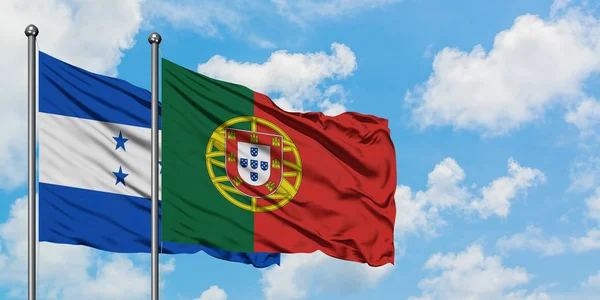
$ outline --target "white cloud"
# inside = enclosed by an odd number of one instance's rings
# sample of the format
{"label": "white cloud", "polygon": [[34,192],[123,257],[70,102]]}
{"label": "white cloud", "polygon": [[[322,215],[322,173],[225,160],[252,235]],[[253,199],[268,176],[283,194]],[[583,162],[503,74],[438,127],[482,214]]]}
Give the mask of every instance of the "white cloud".
{"label": "white cloud", "polygon": [[325,292],[343,294],[355,293],[376,286],[380,280],[390,273],[395,267],[390,264],[379,267],[373,267],[363,264],[336,259],[317,251],[309,254],[282,255],[281,264],[262,271],[261,282],[263,286],[263,294],[267,300],[286,300],[303,299],[313,293],[320,293]]}
{"label": "white cloud", "polygon": [[550,237],[548,238],[544,237],[542,229],[534,226],[528,226],[525,232],[515,234],[510,237],[504,236],[497,241],[496,245],[499,250],[503,253],[513,250],[526,249],[540,254],[543,256],[552,256],[562,254],[565,252],[565,245],[561,240],[555,237]]}
{"label": "white cloud", "polygon": [[571,238],[571,243],[573,250],[577,253],[587,252],[589,251],[600,250],[600,228],[595,228],[588,230],[586,236],[576,238]]}
{"label": "white cloud", "polygon": [[[549,293],[545,291],[550,287],[558,285],[557,282],[549,285],[544,285],[535,290],[532,294],[528,295],[523,291],[514,292],[514,297],[507,297],[503,300],[514,300],[518,299],[529,300],[544,300],[548,299],[557,300],[570,300],[574,299],[581,300],[594,300],[598,299],[598,293],[600,290],[600,271],[594,275],[590,275],[586,280],[580,283],[581,289],[573,289],[569,292],[561,292],[563,293],[555,292]],[[511,294],[506,296],[512,296]]]}
{"label": "white cloud", "polygon": [[[249,6],[247,0],[230,0],[226,1],[212,0],[147,0],[143,6],[145,19],[144,25],[147,29],[157,26],[160,21],[167,21],[174,29],[191,31],[202,36],[222,39],[229,34],[233,34],[239,38],[246,40],[251,44],[260,48],[271,49],[277,47],[273,42],[253,32],[252,27],[252,15],[258,15],[263,17],[273,10],[272,5],[255,1]],[[162,45],[163,49],[169,49],[169,45]]]}
{"label": "white cloud", "polygon": [[532,277],[524,268],[520,267],[509,268],[502,265],[501,257],[495,256],[485,256],[480,245],[474,244],[458,254],[452,253],[445,254],[437,253],[431,256],[425,264],[424,269],[436,272],[435,276],[425,278],[419,282],[419,287],[422,291],[422,296],[408,298],[413,300],[422,299],[504,299],[508,297],[514,299],[519,295],[523,295],[523,292],[515,293],[513,289],[528,283]]}
{"label": "white cloud", "polygon": [[[598,227],[589,229],[585,236],[579,237],[575,237],[571,238],[571,245],[573,250],[577,253],[600,250],[600,226]],[[598,225],[600,225],[600,188],[596,188],[593,194],[588,197],[585,201],[586,207],[586,217],[594,222]]]}
{"label": "white cloud", "polygon": [[422,191],[412,192],[410,187],[401,185],[397,188],[395,196],[397,209],[396,218],[396,228],[395,230],[397,237],[401,238],[410,233],[416,233],[422,230],[426,235],[433,236],[437,235],[436,229],[441,226],[445,225],[445,221],[439,217],[440,210],[456,207],[463,207],[470,195],[467,189],[460,184],[464,179],[465,175],[463,170],[453,158],[446,158],[435,166],[434,170],[428,174],[427,191]]}
{"label": "white cloud", "polygon": [[195,298],[194,300],[227,300],[228,297],[225,291],[217,286],[211,286],[211,287],[203,292],[199,298]]}
{"label": "white cloud", "polygon": [[[0,224],[0,241],[2,247],[0,253],[0,269],[4,270],[0,274],[0,282],[4,284],[26,284],[27,252],[27,198],[18,198],[11,206],[8,220],[4,223]],[[91,249],[86,247],[73,247],[44,243],[39,244],[40,281],[52,280],[52,275],[62,272],[68,267],[72,271],[64,273],[62,279],[69,281],[75,281],[81,278],[85,278],[87,274],[87,270],[91,265],[93,253]]]}
{"label": "white cloud", "polygon": [[503,297],[503,300],[552,300],[553,298],[548,294],[544,292],[534,292],[530,294],[529,295],[527,291],[524,290],[520,290],[522,291],[512,292],[508,294]]}
{"label": "white cloud", "polygon": [[439,215],[438,209],[430,204],[428,198],[424,196],[426,193],[420,191],[414,196],[409,186],[398,186],[395,195],[397,213],[396,211],[395,232],[396,236],[401,238],[409,234],[422,232],[429,236],[436,236],[438,228],[443,226],[447,223],[443,219],[438,217]]}
{"label": "white cloud", "polygon": [[57,279],[64,273],[64,269],[54,274],[56,281],[52,286],[58,296],[62,299],[147,299],[150,295],[148,280],[149,276],[143,269],[137,266],[128,258],[123,255],[112,255],[107,262],[98,258],[97,269],[95,274],[88,274],[82,279],[72,282],[67,283],[59,282],[65,279]]}
{"label": "white cloud", "polygon": [[595,133],[595,128],[600,122],[600,102],[592,98],[588,98],[577,104],[576,108],[568,112],[565,116],[566,122],[573,124],[580,129],[582,134],[586,137]]}
{"label": "white cloud", "polygon": [[260,1],[253,1],[251,6],[247,0],[229,0],[225,1],[213,0],[148,0],[144,6],[144,15],[148,18],[144,24],[148,27],[153,27],[157,21],[165,20],[176,29],[190,30],[205,36],[222,38],[226,33],[232,33],[258,47],[266,49],[271,49],[276,47],[275,43],[256,34],[253,28],[255,18],[259,18],[261,22],[274,22],[281,23],[280,15],[286,17],[288,21],[302,26],[306,25],[306,21],[318,19],[327,19],[382,6],[401,1],[399,0],[329,0],[323,1],[319,0],[295,1],[282,0]]}
{"label": "white cloud", "polygon": [[[100,251],[88,247],[47,243],[39,244],[38,276],[38,286],[40,297],[46,298],[71,299],[147,299],[150,295],[150,276],[147,268],[143,268],[135,265],[128,255],[120,254],[113,254],[106,256],[102,256]],[[19,198],[12,204],[9,219],[0,225],[0,285],[8,288],[16,295],[24,295],[27,282],[27,202],[26,198]],[[167,263],[160,266],[163,277],[175,269],[174,261],[172,257]]]}
{"label": "white cloud", "polygon": [[[166,274],[171,273],[175,271],[175,260],[172,256],[167,262],[163,263],[160,264],[159,269],[160,274]],[[146,254],[145,254],[143,255],[148,255]]]}
{"label": "white cloud", "polygon": [[447,158],[438,164],[437,164],[432,172],[428,174],[428,190],[423,194],[428,198],[428,202],[432,204],[433,206],[441,208],[447,208],[455,206],[462,206],[469,196],[468,189],[459,184],[465,179],[465,172],[453,158]]}
{"label": "white cloud", "polygon": [[[328,110],[332,113],[337,113],[344,110],[343,106],[344,92],[339,85],[328,86],[324,85],[324,80],[338,80],[346,78],[351,75],[357,67],[355,54],[347,46],[337,43],[332,43],[330,56],[324,52],[310,53],[290,53],[286,51],[276,51],[272,53],[268,60],[261,64],[255,63],[243,63],[227,59],[219,55],[214,56],[206,62],[198,66],[198,72],[218,79],[242,84],[253,90],[266,94],[273,98],[273,94],[279,94],[281,98],[273,100],[280,106],[290,111],[303,111],[305,107],[314,104],[316,100],[320,98],[320,103],[323,109]],[[331,102],[333,97],[341,98],[339,101]],[[327,89],[323,93],[322,88]]]}
{"label": "white cloud", "polygon": [[559,13],[563,11],[569,7],[569,4],[573,1],[571,0],[555,0],[551,6],[550,13],[552,16],[556,16]]}
{"label": "white cloud", "polygon": [[[579,237],[575,237],[571,238],[571,246],[574,252],[579,253],[591,251],[595,251],[600,250],[600,227],[596,227],[588,230],[585,236]],[[586,209],[586,217],[591,220],[596,222],[597,225],[600,225],[600,188],[596,187],[595,192],[585,199]]]}
{"label": "white cloud", "polygon": [[326,115],[330,116],[334,116],[346,112],[346,108],[344,105],[346,102],[346,94],[343,86],[339,85],[335,85],[328,87],[323,96],[324,100],[318,104],[319,109]]}
{"label": "white cloud", "polygon": [[252,34],[248,36],[249,41],[260,48],[269,49],[277,48],[275,43],[271,41],[258,36],[254,34]]}
{"label": "white cloud", "polygon": [[503,218],[507,217],[510,211],[511,201],[515,199],[518,193],[524,193],[528,188],[545,181],[544,174],[539,170],[521,166],[511,157],[508,161],[508,175],[496,179],[486,186],[480,189],[479,195],[474,194],[463,183],[465,176],[465,172],[453,158],[446,158],[440,162],[428,176],[427,190],[414,192],[407,186],[399,186],[396,191],[396,203],[397,207],[396,228],[397,237],[402,237],[408,234],[422,232],[429,236],[437,235],[436,229],[447,224],[440,216],[440,212],[447,210],[456,210],[465,214],[478,213],[481,218],[487,218],[491,215],[496,215]]}
{"label": "white cloud", "polygon": [[590,275],[586,281],[581,284],[585,289],[591,289],[600,291],[600,271],[599,271],[594,275]]}
{"label": "white cloud", "polygon": [[600,185],[600,158],[591,156],[586,160],[575,161],[571,167],[569,177],[570,175],[571,184],[568,189],[568,191],[584,192],[592,189],[599,185]]}
{"label": "white cloud", "polygon": [[488,136],[505,134],[527,123],[543,117],[546,110],[558,104],[567,104],[584,98],[582,87],[590,75],[600,70],[600,24],[597,18],[584,14],[582,10],[565,8],[565,1],[559,1],[555,6],[555,14],[549,21],[530,14],[517,17],[512,27],[497,34],[494,40],[493,48],[487,53],[481,45],[476,45],[470,53],[453,48],[445,48],[436,54],[433,64],[433,72],[425,83],[407,93],[405,100],[412,105],[414,121],[422,127],[450,125],[457,129],[474,130]]}
{"label": "white cloud", "polygon": [[482,218],[486,218],[493,214],[503,217],[508,217],[511,204],[510,200],[514,198],[519,191],[525,193],[527,189],[539,183],[545,183],[546,179],[543,173],[539,170],[520,166],[512,157],[508,162],[508,175],[495,180],[489,185],[481,189],[482,197],[470,203],[470,209],[478,212]]}
{"label": "white cloud", "polygon": [[596,221],[600,224],[600,188],[596,188],[595,192],[589,197],[585,200],[586,205],[587,209],[587,214],[588,218],[589,218]]}
{"label": "white cloud", "polygon": [[152,20],[159,20],[164,19],[178,29],[184,29],[191,30],[206,36],[218,36],[220,31],[219,27],[224,26],[231,30],[238,30],[246,20],[241,10],[241,1],[228,0],[226,5],[225,2],[208,0],[192,1],[188,0],[180,1],[150,0],[144,5],[144,14]]}
{"label": "white cloud", "polygon": [[303,1],[287,0],[271,0],[277,7],[279,13],[287,17],[292,22],[302,25],[307,21],[313,20],[319,18],[326,18],[337,17],[354,12],[377,8],[390,4],[400,2],[400,0],[324,0],[307,0]]}
{"label": "white cloud", "polygon": [[[141,8],[141,0],[73,1],[65,0],[34,0],[25,2],[18,0],[2,0],[0,6],[0,38],[7,47],[0,47],[0,88],[3,94],[0,101],[0,126],[4,131],[0,138],[0,188],[10,188],[24,183],[26,176],[26,150],[27,70],[27,40],[24,34],[25,27],[32,22],[41,30],[37,40],[40,50],[71,63],[95,72],[116,76],[116,67],[119,63],[124,51],[132,47],[142,19]],[[106,16],[110,16],[110,22],[106,21]]]}
{"label": "white cloud", "polygon": [[335,116],[340,114],[346,111],[346,107],[342,104],[338,102],[339,103],[333,103],[328,100],[330,99],[325,99],[323,102],[319,103],[318,107],[320,108],[323,113],[324,114],[330,116]]}

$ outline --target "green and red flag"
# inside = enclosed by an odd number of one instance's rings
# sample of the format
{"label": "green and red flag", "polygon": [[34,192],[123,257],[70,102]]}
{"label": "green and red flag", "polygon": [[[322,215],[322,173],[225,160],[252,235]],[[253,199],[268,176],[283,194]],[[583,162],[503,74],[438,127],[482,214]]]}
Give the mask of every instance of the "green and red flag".
{"label": "green and red flag", "polygon": [[319,250],[332,257],[379,266],[394,262],[394,239],[396,172],[395,151],[386,119],[355,113],[344,113],[333,117],[318,113],[293,113],[282,110],[268,97],[243,86],[214,79],[182,67],[162,58],[162,240],[167,241],[203,245],[230,251],[245,252],[310,253]]}

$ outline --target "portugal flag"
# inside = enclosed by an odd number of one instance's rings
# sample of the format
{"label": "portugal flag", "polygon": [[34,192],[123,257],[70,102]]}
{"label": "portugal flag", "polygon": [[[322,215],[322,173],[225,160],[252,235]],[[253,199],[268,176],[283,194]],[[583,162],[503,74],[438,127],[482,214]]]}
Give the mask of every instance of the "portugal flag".
{"label": "portugal flag", "polygon": [[333,117],[317,113],[290,113],[279,108],[266,96],[242,86],[209,78],[162,58],[162,236],[164,241],[201,245],[239,252],[309,253],[319,250],[332,257],[379,266],[394,262],[394,238],[396,171],[395,151],[386,119],[355,113],[346,113]]}

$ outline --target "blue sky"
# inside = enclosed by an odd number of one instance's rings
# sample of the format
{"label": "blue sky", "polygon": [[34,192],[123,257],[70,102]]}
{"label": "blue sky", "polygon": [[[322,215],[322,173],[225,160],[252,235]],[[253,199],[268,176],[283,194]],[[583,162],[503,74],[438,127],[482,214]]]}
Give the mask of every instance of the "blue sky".
{"label": "blue sky", "polygon": [[[283,109],[332,113],[356,111],[388,118],[395,146],[398,172],[396,238],[398,253],[395,267],[370,268],[356,263],[335,260],[319,254],[285,255],[281,266],[260,270],[244,265],[216,260],[202,253],[163,258],[162,299],[525,299],[591,299],[600,293],[600,155],[598,151],[600,44],[600,10],[594,1],[542,0],[521,1],[363,0],[252,1],[232,0],[227,7],[219,1],[110,0],[104,1],[30,1],[29,8],[15,0],[0,3],[0,34],[8,46],[2,47],[0,87],[4,90],[0,125],[7,129],[0,142],[0,299],[24,298],[26,285],[25,203],[15,199],[26,196],[25,171],[26,127],[25,26],[33,22],[40,28],[39,49],[88,70],[121,78],[149,89],[150,53],[147,37],[153,30],[162,34],[162,56],[179,64],[217,78],[238,82],[271,96]],[[80,247],[44,244],[40,246],[40,288],[43,299],[148,299],[150,284],[148,255],[114,255]]]}

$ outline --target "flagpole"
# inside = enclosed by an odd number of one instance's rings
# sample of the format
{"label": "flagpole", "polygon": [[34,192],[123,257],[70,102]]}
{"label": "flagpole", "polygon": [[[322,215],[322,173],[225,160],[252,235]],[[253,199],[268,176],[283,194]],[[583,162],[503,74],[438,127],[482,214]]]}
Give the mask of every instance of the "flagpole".
{"label": "flagpole", "polygon": [[159,45],[162,39],[158,33],[153,33],[149,36],[148,40],[151,45],[151,90],[152,98],[151,106],[152,110],[151,125],[151,187],[151,199],[152,209],[151,207],[152,219],[151,266],[152,269],[151,300],[159,300],[159,272],[158,241],[159,238],[158,231],[158,155],[159,150],[158,143],[158,55]]}
{"label": "flagpole", "polygon": [[36,38],[39,32],[38,28],[32,24],[25,28],[25,34],[28,39],[28,300],[36,300],[36,248],[37,240],[36,231],[37,227],[36,204],[36,109]]}

